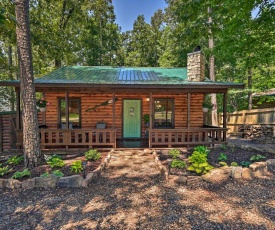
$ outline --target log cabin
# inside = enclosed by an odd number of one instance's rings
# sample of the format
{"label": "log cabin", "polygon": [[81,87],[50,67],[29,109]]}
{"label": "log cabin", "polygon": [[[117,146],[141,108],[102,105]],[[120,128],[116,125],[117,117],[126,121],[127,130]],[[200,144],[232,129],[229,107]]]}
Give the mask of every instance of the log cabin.
{"label": "log cabin", "polygon": [[[96,67],[80,66],[62,67],[40,78],[35,79],[35,92],[40,92],[49,104],[44,112],[38,112],[41,144],[41,149],[97,148],[117,148],[119,142],[121,147],[128,147],[120,143],[125,143],[129,140],[143,141],[146,147],[152,148],[157,147],[182,147],[196,145],[212,145],[226,143],[226,105],[227,93],[230,88],[244,88],[244,84],[229,82],[215,82],[205,78],[205,67],[204,56],[201,50],[188,54],[187,68],[163,68],[135,67],[131,68],[119,67],[108,67],[100,66]],[[223,94],[223,123],[221,127],[215,127],[205,124],[205,112],[201,109],[205,95],[212,93]],[[20,81],[1,81],[0,86],[14,86],[17,93],[17,111],[13,124],[15,135],[15,148],[22,148],[22,125],[20,121]],[[10,143],[5,145],[5,141],[1,139],[2,149],[14,146]]]}

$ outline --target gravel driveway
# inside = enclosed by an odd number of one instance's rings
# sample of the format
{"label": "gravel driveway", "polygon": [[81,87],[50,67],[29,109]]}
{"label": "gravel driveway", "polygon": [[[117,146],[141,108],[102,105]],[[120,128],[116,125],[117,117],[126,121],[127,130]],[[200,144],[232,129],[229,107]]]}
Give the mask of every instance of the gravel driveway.
{"label": "gravel driveway", "polygon": [[101,178],[90,185],[89,189],[58,189],[44,190],[36,189],[27,191],[19,190],[2,190],[0,205],[0,229],[80,229],[208,229],[275,229],[275,177],[259,179],[248,183],[241,183],[230,181],[223,185],[213,186],[204,183],[195,188],[174,184],[170,184],[163,181],[153,161],[152,156],[138,156],[139,152],[117,152],[112,158],[106,171],[102,173]]}

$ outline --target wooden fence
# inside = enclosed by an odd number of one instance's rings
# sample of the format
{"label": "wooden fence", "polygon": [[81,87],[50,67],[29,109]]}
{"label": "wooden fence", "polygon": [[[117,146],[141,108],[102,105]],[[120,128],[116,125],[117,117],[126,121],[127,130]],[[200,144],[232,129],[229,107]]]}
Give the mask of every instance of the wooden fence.
{"label": "wooden fence", "polygon": [[[228,131],[229,133],[238,132],[238,127],[243,124],[258,125],[275,125],[275,108],[269,108],[265,109],[259,109],[247,110],[239,111],[227,114],[227,125]],[[223,114],[220,114],[219,117],[220,124],[222,124],[223,120]]]}

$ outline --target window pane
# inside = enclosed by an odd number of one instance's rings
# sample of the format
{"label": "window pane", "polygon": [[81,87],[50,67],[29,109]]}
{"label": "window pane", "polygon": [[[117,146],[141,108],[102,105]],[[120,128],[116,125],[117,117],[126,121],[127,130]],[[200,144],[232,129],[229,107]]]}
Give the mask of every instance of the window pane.
{"label": "window pane", "polygon": [[[69,99],[69,128],[80,128],[80,99]],[[60,99],[60,109],[61,127],[66,127],[66,106],[65,99]]]}
{"label": "window pane", "polygon": [[154,112],[155,110],[154,117],[154,127],[173,127],[172,120],[173,122],[173,108],[174,108],[173,104],[174,104],[173,100],[169,99],[156,99],[154,102]]}

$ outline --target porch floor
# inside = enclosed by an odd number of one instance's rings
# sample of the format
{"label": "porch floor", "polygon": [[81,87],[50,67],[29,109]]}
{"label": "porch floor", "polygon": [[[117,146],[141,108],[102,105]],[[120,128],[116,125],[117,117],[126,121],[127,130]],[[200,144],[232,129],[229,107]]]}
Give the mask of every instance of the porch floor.
{"label": "porch floor", "polygon": [[117,148],[148,148],[149,144],[148,143],[148,139],[123,139],[121,140],[117,140]]}

